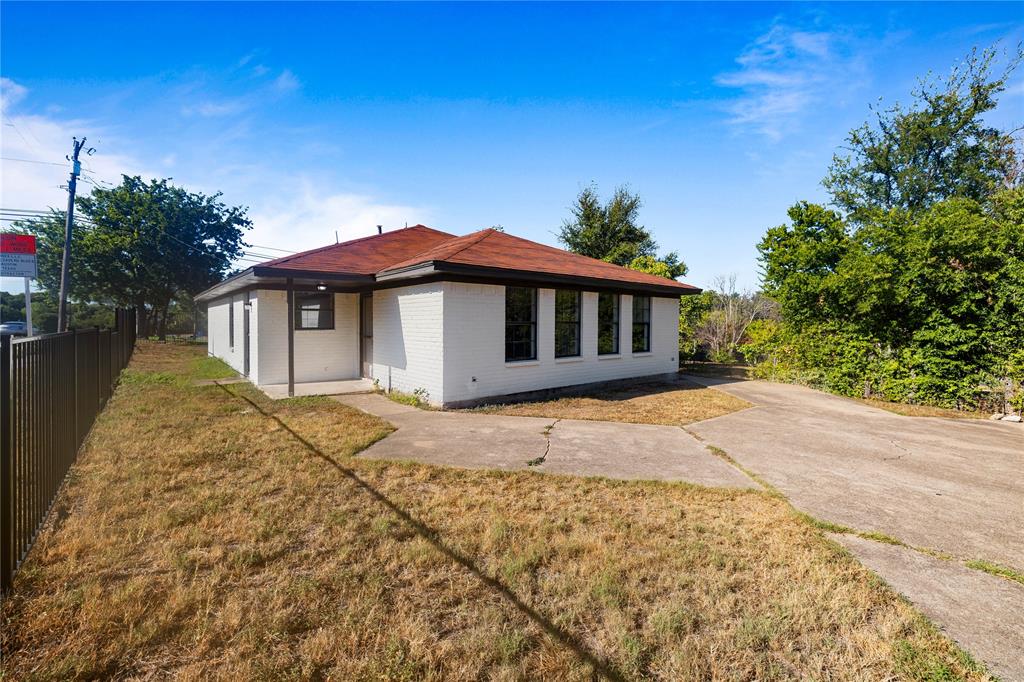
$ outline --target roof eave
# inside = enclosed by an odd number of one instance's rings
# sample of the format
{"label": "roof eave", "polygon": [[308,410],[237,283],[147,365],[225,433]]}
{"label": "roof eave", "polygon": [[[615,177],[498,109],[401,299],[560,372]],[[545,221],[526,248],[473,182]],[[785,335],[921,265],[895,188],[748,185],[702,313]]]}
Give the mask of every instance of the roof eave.
{"label": "roof eave", "polygon": [[377,282],[387,282],[404,279],[414,279],[424,277],[433,277],[446,274],[487,279],[532,282],[539,284],[578,286],[598,289],[640,292],[668,296],[695,295],[701,293],[701,289],[676,282],[664,285],[562,274],[489,267],[440,261],[429,261],[393,270],[386,270],[377,274]]}
{"label": "roof eave", "polygon": [[258,265],[251,267],[257,277],[295,278],[314,279],[336,282],[367,283],[372,284],[375,280],[374,275],[359,273],[290,268]]}
{"label": "roof eave", "polygon": [[254,268],[250,267],[211,286],[193,297],[193,300],[199,302],[212,300],[222,295],[226,295],[238,288],[242,288],[255,279],[253,272]]}
{"label": "roof eave", "polygon": [[308,280],[340,283],[360,287],[371,285],[375,282],[374,275],[340,272],[332,272],[254,265],[212,286],[195,296],[194,300],[200,302],[213,300],[240,290],[256,287],[262,284],[279,285],[281,280]]}

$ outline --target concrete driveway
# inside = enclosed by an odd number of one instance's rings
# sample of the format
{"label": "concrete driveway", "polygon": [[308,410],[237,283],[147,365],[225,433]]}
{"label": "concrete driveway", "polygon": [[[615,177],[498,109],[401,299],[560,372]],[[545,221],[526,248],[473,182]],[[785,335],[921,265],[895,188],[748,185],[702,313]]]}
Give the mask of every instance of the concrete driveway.
{"label": "concrete driveway", "polygon": [[1024,571],[1024,429],[1021,425],[988,421],[906,417],[803,387],[772,383],[688,377],[695,382],[714,387],[753,403],[753,408],[688,426],[689,431],[722,450],[782,491],[796,507],[816,517],[862,531],[878,531],[911,545],[952,555],[960,561],[942,560],[915,550],[844,535],[834,537],[1004,679],[1024,680],[1024,585],[964,567],[963,560],[984,559]]}
{"label": "concrete driveway", "polygon": [[453,412],[427,411],[396,403],[378,394],[334,396],[338,401],[386,419],[398,428],[394,433],[360,453],[361,457],[408,460],[465,468],[532,469],[536,471],[616,478],[682,481],[717,487],[754,487],[750,479],[719,458],[678,427]]}

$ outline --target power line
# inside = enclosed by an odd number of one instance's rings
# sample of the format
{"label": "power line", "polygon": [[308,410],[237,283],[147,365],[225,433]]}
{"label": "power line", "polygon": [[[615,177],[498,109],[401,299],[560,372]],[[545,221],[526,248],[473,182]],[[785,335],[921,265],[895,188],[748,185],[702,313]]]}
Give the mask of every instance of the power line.
{"label": "power line", "polygon": [[6,125],[13,128],[25,143],[27,145],[30,147],[35,147],[22,133],[19,128],[15,125],[13,121],[4,117],[7,121]]}
{"label": "power line", "polygon": [[260,245],[252,244],[252,247],[264,250],[275,251],[279,251],[288,254],[294,254],[299,252],[272,247]]}
{"label": "power line", "polygon": [[27,163],[45,165],[51,165],[56,166],[65,167],[65,164],[61,163],[43,161],[39,160],[27,159],[8,157],[0,157],[1,160],[7,161]]}

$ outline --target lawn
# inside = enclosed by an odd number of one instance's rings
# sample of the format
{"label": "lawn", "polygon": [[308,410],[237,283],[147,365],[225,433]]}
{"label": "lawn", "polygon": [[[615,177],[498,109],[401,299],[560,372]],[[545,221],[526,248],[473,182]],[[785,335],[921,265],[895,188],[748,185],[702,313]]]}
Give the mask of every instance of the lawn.
{"label": "lawn", "polygon": [[496,414],[571,419],[611,421],[649,424],[684,425],[737,411],[752,406],[748,402],[720,391],[700,386],[681,379],[671,381],[655,380],[639,383],[633,382],[612,387],[542,400],[479,406],[472,410]]}
{"label": "lawn", "polygon": [[144,343],[92,434],[58,507],[58,525],[43,533],[2,606],[2,677],[46,679],[101,677],[412,679],[548,678],[777,679],[982,679],[983,672],[913,609],[778,498],[754,491],[728,491],[678,484],[615,481],[517,472],[470,471],[354,459],[351,455],[390,432],[386,423],[327,399],[268,400],[247,384],[194,386],[194,379],[217,374],[193,347]]}

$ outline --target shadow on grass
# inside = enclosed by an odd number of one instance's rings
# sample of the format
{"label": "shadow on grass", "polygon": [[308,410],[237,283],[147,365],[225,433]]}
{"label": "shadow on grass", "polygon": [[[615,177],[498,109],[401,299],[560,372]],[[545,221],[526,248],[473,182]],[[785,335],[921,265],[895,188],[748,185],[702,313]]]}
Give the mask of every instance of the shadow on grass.
{"label": "shadow on grass", "polygon": [[414,532],[428,542],[438,551],[470,572],[486,585],[499,594],[540,627],[551,637],[572,651],[582,661],[589,665],[596,674],[609,679],[618,681],[626,679],[607,663],[588,650],[578,639],[556,625],[535,609],[523,601],[501,582],[481,571],[474,561],[443,542],[438,532],[413,516],[380,491],[364,480],[354,471],[344,466],[318,448],[274,414],[270,413],[250,398],[230,390],[226,385],[216,384],[229,396],[243,400],[264,416],[273,420],[312,454],[334,468],[381,504],[408,524]]}

